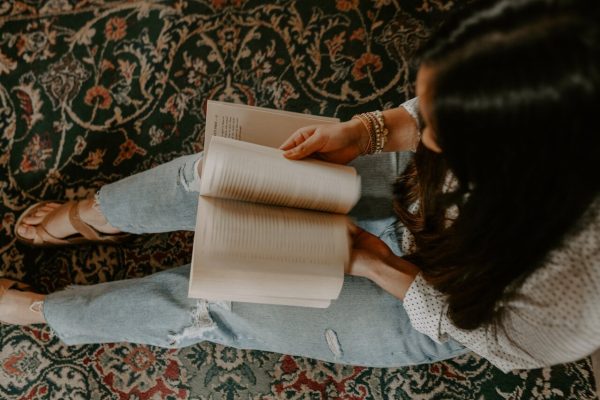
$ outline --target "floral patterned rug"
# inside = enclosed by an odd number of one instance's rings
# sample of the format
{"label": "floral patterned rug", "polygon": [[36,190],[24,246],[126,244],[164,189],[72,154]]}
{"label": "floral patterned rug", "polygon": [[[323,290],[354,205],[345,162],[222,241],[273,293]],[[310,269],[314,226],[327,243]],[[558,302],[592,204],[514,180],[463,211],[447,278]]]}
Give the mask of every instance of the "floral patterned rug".
{"label": "floral patterned rug", "polygon": [[[150,1],[140,0],[7,0],[0,2],[0,245],[1,275],[23,279],[45,294],[73,284],[87,284],[142,276],[189,262],[192,235],[184,232],[142,236],[123,246],[83,246],[78,248],[36,250],[17,244],[12,232],[16,217],[30,204],[41,199],[73,199],[88,196],[104,184],[202,148],[206,99],[216,99],[347,118],[358,112],[395,106],[412,95],[415,66],[410,57],[439,19],[455,6],[452,0],[345,0],[311,1],[197,0]],[[126,343],[65,347],[46,325],[19,328],[0,324],[0,399],[509,399],[596,399],[590,360],[539,370],[504,374],[472,353],[446,362],[406,368],[380,369],[342,366],[303,358],[255,351],[243,351],[206,343],[175,351]]]}

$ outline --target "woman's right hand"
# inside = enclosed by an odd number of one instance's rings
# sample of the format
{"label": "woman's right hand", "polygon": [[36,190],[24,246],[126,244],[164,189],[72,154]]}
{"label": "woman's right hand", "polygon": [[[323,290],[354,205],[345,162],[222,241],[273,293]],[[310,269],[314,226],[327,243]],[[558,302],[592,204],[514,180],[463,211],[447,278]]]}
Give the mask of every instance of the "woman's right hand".
{"label": "woman's right hand", "polygon": [[356,119],[352,119],[342,123],[322,125],[313,125],[301,128],[292,134],[279,148],[285,150],[284,155],[286,158],[295,160],[314,155],[323,160],[340,164],[345,164],[351,161],[363,153],[369,142],[369,134],[366,128],[360,120]]}

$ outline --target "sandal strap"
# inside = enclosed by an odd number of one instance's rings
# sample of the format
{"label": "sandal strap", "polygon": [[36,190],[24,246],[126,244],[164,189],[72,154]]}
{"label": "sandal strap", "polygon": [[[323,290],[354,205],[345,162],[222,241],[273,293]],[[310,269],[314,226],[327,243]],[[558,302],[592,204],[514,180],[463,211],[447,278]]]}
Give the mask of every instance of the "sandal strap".
{"label": "sandal strap", "polygon": [[68,241],[54,236],[48,232],[42,224],[35,226],[36,234],[33,240],[34,244],[40,245],[48,243],[55,244],[67,244]]}
{"label": "sandal strap", "polygon": [[64,245],[70,243],[65,239],[56,237],[47,231],[47,226],[50,222],[50,221],[54,216],[54,212],[50,212],[44,218],[39,225],[35,226],[36,234],[32,242],[37,245],[44,245],[48,243],[53,244],[60,245]]}
{"label": "sandal strap", "polygon": [[102,240],[101,233],[88,224],[83,221],[80,216],[78,206],[79,202],[69,202],[69,208],[68,212],[69,220],[72,225],[80,235],[89,240]]}
{"label": "sandal strap", "polygon": [[[20,238],[20,239],[33,245],[41,246],[50,245],[67,245],[79,243],[94,242],[112,244],[119,244],[132,235],[126,233],[112,234],[105,234],[95,229],[81,219],[78,207],[79,201],[69,201],[62,204],[59,208],[67,207],[66,211],[69,221],[79,236],[77,237],[68,236],[67,238],[57,238],[48,231],[48,226],[56,216],[56,210],[49,212],[39,225],[34,226],[35,232],[35,237],[31,239]],[[16,225],[18,226],[21,220],[27,215],[34,215],[36,210],[46,204],[51,202],[45,201],[29,208],[21,216]],[[15,233],[19,239],[19,236],[15,226]]]}
{"label": "sandal strap", "polygon": [[30,285],[26,283],[12,279],[6,278],[0,278],[0,292],[2,293],[7,290],[30,291],[34,291],[34,288]]}

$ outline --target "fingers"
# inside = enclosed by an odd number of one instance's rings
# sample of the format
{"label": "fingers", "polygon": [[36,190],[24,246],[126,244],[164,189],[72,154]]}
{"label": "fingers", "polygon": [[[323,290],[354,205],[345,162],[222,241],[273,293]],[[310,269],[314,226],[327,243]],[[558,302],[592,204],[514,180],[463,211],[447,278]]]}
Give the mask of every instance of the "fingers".
{"label": "fingers", "polygon": [[316,129],[316,126],[309,126],[298,129],[278,148],[284,150],[288,150],[296,146],[304,141],[306,137],[311,136],[308,134]]}
{"label": "fingers", "polygon": [[306,157],[314,153],[320,149],[319,142],[315,139],[311,138],[284,153],[284,157],[291,159],[301,159]]}
{"label": "fingers", "polygon": [[362,234],[366,232],[366,231],[359,227],[357,225],[350,221],[348,221],[348,229],[350,234],[353,241],[356,241],[358,237]]}
{"label": "fingers", "polygon": [[298,136],[294,139],[295,146],[288,150],[284,152],[284,157],[291,159],[301,159],[321,150],[323,146],[323,137],[320,135],[314,133],[317,132],[313,129],[301,131]]}
{"label": "fingers", "polygon": [[348,220],[347,224],[349,232],[352,235],[350,236],[354,236],[358,234],[362,229],[360,228],[355,224],[352,221]]}

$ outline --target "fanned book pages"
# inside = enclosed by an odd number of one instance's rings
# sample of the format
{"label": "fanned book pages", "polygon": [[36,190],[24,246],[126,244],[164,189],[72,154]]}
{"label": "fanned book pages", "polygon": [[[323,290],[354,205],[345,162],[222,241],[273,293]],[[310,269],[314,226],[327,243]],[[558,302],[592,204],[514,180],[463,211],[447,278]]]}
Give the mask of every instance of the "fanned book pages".
{"label": "fanned book pages", "polygon": [[[209,101],[207,112],[207,131],[209,121],[238,120],[236,140],[230,137],[230,123],[212,131],[206,138],[193,250],[189,292],[189,297],[213,300],[224,300],[324,308],[339,296],[343,283],[345,266],[350,260],[350,241],[346,214],[358,200],[360,193],[360,180],[354,168],[311,159],[294,161],[285,158],[277,147],[299,127],[316,123],[330,123],[336,120],[293,113],[220,103],[213,110]],[[242,125],[240,121],[254,121],[255,117],[263,119],[256,125],[269,130],[261,136],[268,137],[272,147],[257,144],[259,135]],[[285,134],[267,133],[278,129],[277,125],[268,121],[273,115],[287,119],[298,118],[293,124],[287,121]],[[239,106],[243,117],[234,112]],[[223,113],[224,108],[230,114],[227,118]],[[237,139],[252,139],[252,143]]]}

